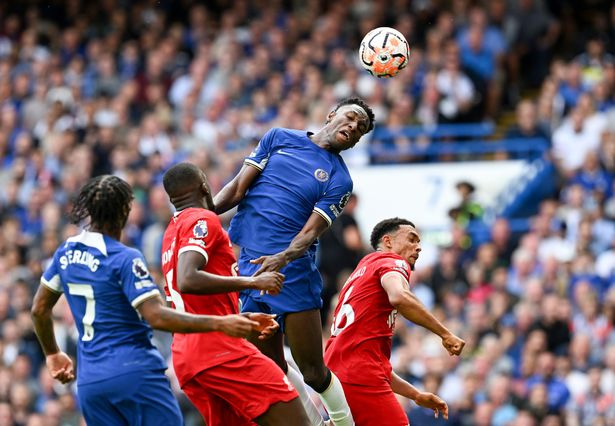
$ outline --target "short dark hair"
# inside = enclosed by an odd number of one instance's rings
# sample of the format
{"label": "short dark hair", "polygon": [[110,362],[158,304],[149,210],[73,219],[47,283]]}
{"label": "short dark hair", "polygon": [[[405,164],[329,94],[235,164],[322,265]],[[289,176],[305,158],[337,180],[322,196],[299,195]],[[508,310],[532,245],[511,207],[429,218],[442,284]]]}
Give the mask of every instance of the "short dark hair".
{"label": "short dark hair", "polygon": [[372,247],[376,250],[383,236],[390,233],[397,231],[402,225],[409,225],[415,228],[415,225],[410,221],[406,219],[395,217],[396,218],[385,219],[378,223],[373,229],[370,239],[370,243]]}
{"label": "short dark hair", "polygon": [[195,165],[187,162],[183,162],[175,165],[166,171],[163,177],[163,185],[165,190],[170,197],[174,197],[179,193],[185,191],[186,187],[191,185],[195,186],[199,184],[201,180],[201,170]]}
{"label": "short dark hair", "polygon": [[352,97],[343,100],[336,105],[333,111],[336,111],[343,106],[348,105],[357,105],[363,109],[364,109],[369,119],[368,128],[366,132],[367,133],[373,129],[375,125],[375,116],[370,106],[362,99],[358,97]]}
{"label": "short dark hair", "polygon": [[100,175],[89,180],[81,189],[73,205],[70,217],[72,223],[78,224],[88,217],[91,219],[89,224],[108,231],[113,231],[120,230],[125,226],[130,210],[130,205],[134,197],[131,186],[125,181],[117,176],[109,175]]}

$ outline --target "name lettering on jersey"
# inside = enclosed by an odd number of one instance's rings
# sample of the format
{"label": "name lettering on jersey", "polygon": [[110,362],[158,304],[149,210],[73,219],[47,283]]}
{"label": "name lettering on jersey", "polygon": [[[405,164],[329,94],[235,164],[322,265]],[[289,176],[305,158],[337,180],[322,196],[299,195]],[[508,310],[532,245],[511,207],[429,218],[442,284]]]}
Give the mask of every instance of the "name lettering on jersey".
{"label": "name lettering on jersey", "polygon": [[69,264],[78,264],[87,266],[92,272],[96,272],[101,262],[93,255],[87,251],[75,250],[68,250],[65,255],[61,256],[59,259],[61,269],[65,270]]}
{"label": "name lettering on jersey", "polygon": [[143,279],[149,276],[149,273],[145,264],[140,258],[135,258],[132,262],[132,271],[134,275],[138,278]]}
{"label": "name lettering on jersey", "polygon": [[193,229],[193,233],[195,237],[200,239],[205,238],[208,234],[208,229],[207,222],[204,220],[199,220]]}
{"label": "name lettering on jersey", "polygon": [[326,182],[329,178],[329,173],[324,170],[319,168],[314,171],[314,175],[317,180],[321,182]]}
{"label": "name lettering on jersey", "polygon": [[176,241],[177,240],[173,239],[170,248],[162,253],[162,264],[164,265],[170,261],[175,247]]}
{"label": "name lettering on jersey", "polygon": [[350,276],[347,280],[346,283],[348,283],[364,275],[366,271],[366,266],[364,266]]}

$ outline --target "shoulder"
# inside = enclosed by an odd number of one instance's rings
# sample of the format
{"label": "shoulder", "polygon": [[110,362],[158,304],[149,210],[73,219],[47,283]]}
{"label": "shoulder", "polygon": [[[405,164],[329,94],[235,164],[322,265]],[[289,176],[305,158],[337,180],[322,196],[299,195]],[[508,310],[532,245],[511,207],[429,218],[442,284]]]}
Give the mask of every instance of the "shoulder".
{"label": "shoulder", "polygon": [[221,228],[221,223],[217,215],[212,211],[200,208],[191,208],[182,213],[178,218],[178,222],[181,234],[188,233],[192,234],[197,238],[204,238],[213,230]]}
{"label": "shoulder", "polygon": [[373,256],[370,260],[370,262],[380,267],[390,268],[391,270],[400,272],[405,275],[409,275],[410,271],[410,266],[407,261],[400,256],[394,253],[375,252],[367,256]]}

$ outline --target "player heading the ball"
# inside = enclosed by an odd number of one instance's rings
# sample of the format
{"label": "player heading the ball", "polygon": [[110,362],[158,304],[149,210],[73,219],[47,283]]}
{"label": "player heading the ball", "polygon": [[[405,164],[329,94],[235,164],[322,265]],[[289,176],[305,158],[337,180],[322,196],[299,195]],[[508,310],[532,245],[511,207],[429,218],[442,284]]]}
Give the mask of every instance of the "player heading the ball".
{"label": "player heading the ball", "polygon": [[238,314],[219,317],[195,315],[177,312],[164,306],[157,286],[153,283],[141,253],[120,243],[121,233],[129,215],[133,194],[130,185],[118,177],[103,175],[91,179],[81,190],[71,212],[71,222],[78,224],[89,218],[87,229],[78,235],[67,239],[56,251],[42,278],[33,302],[32,315],[35,331],[45,354],[47,367],[53,377],[63,383],[68,383],[75,378],[73,363],[68,355],[60,351],[55,338],[51,310],[62,294],[66,296],[79,333],[77,382],[79,402],[88,426],[103,426],[125,424],[149,426],[153,425],[170,426],[183,424],[181,413],[164,372],[168,366],[151,342],[151,328],[183,333],[220,332],[230,336],[245,336],[260,324]]}
{"label": "player heading the ball", "polygon": [[[323,283],[315,263],[316,238],[328,228],[341,212],[349,199],[353,185],[348,169],[339,153],[355,146],[362,136],[374,128],[374,115],[370,107],[360,98],[351,98],[341,102],[328,114],[325,125],[316,133],[274,127],[265,134],[236,177],[217,194],[214,200],[217,213],[222,213],[238,205],[238,211],[232,220],[229,232],[232,241],[241,247],[238,265],[240,274],[246,276],[258,276],[269,271],[282,271],[285,276],[284,286],[280,294],[276,296],[253,290],[242,291],[242,309],[275,314],[288,340],[292,355],[303,375],[305,382],[319,394],[332,420],[335,425],[350,425],[354,422],[339,382],[323,363],[322,330],[319,310],[322,306],[321,294]],[[252,341],[283,369],[298,390],[313,425],[323,424],[323,420],[306,393],[299,374],[288,366],[284,358],[282,333],[278,334],[268,341]]]}

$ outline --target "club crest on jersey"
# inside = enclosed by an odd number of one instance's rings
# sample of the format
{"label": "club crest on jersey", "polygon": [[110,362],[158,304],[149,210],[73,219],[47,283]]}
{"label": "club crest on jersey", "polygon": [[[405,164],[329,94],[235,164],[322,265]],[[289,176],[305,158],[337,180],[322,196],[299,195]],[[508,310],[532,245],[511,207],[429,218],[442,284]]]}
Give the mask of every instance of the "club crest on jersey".
{"label": "club crest on jersey", "polygon": [[134,258],[132,264],[132,271],[135,276],[140,279],[143,279],[149,276],[149,273],[147,268],[143,261],[139,258]]}
{"label": "club crest on jersey", "polygon": [[206,237],[208,234],[208,229],[207,224],[205,220],[199,220],[193,229],[193,235],[197,238],[201,239]]}
{"label": "club crest on jersey", "polygon": [[326,182],[329,178],[329,174],[324,170],[319,168],[315,170],[314,175],[317,180],[321,182]]}

